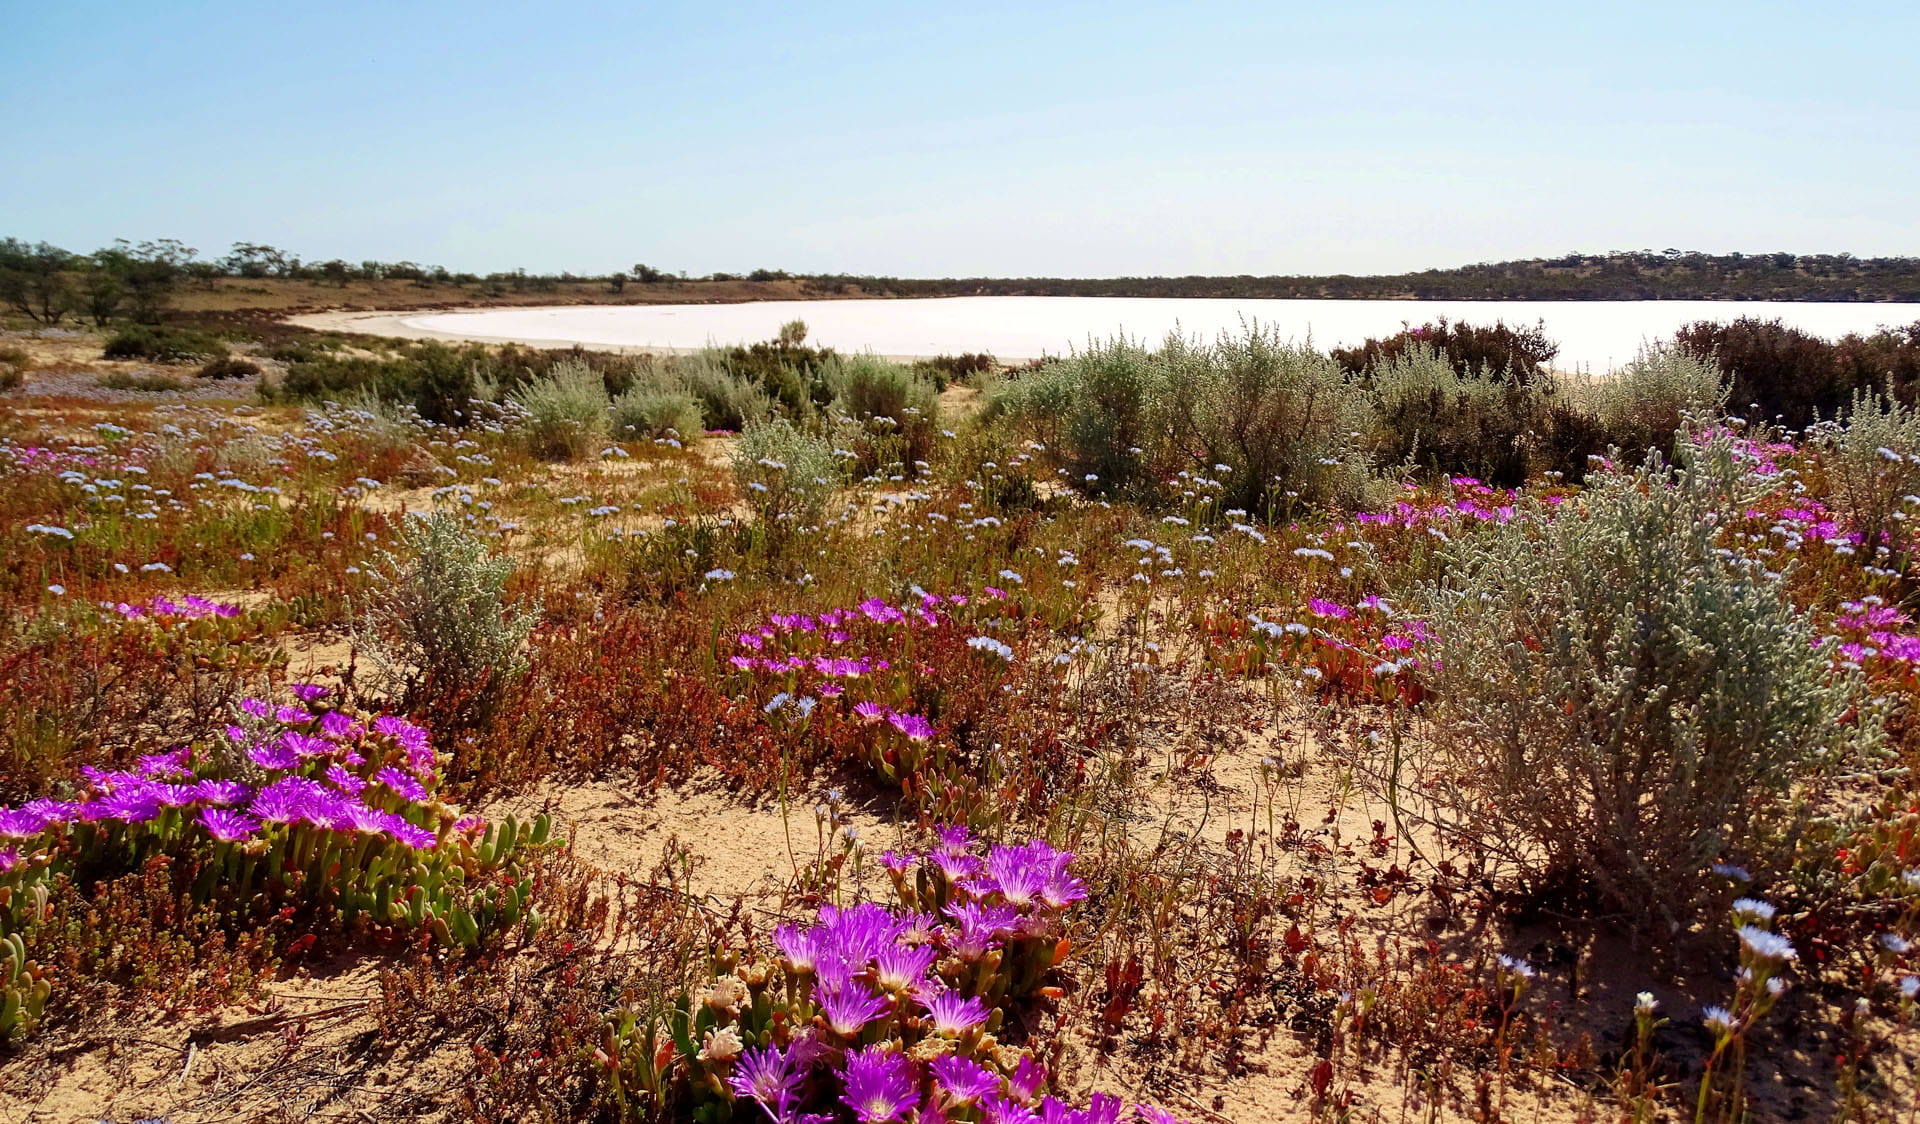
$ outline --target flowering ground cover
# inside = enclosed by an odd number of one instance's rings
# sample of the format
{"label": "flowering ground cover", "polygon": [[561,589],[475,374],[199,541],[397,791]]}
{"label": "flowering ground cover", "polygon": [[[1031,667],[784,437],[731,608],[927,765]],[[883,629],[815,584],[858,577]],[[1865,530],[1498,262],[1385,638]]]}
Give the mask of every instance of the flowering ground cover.
{"label": "flowering ground cover", "polygon": [[[1250,337],[1218,353],[1107,349],[1016,378],[934,394],[875,362],[748,405],[785,418],[738,433],[611,432],[625,386],[699,400],[693,376],[601,360],[547,384],[477,390],[458,427],[428,423],[391,400],[10,397],[0,419],[0,1113],[77,1118],[914,1121],[1905,1119],[1915,1103],[1914,1005],[1920,989],[1920,800],[1912,785],[1920,637],[1905,527],[1920,499],[1920,422],[1878,401],[1801,432],[1757,432],[1688,401],[1649,459],[1619,446],[1667,421],[1655,392],[1582,406],[1611,443],[1554,461],[1552,432],[1520,434],[1526,479],[1496,487],[1457,464],[1387,459],[1391,379],[1329,373],[1312,354]],[[1227,373],[1199,390],[1177,380],[1210,362]],[[1337,391],[1334,415],[1286,412]]]}

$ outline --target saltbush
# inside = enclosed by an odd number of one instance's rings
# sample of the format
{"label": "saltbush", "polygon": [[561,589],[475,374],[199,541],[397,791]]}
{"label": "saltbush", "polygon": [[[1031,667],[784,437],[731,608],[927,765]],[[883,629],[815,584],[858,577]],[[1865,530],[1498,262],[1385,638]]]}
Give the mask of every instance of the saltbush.
{"label": "saltbush", "polygon": [[854,356],[834,365],[828,377],[835,393],[834,406],[860,428],[857,471],[866,475],[897,464],[909,475],[915,475],[915,465],[929,463],[938,427],[938,407],[935,388],[911,370],[870,355]]}
{"label": "saltbush", "polygon": [[118,330],[104,345],[103,356],[109,359],[136,359],[167,363],[217,358],[227,354],[227,345],[203,331],[134,324]]}
{"label": "saltbush", "polygon": [[400,526],[398,549],[383,551],[370,570],[370,587],[356,621],[357,639],[389,687],[412,699],[423,693],[459,692],[462,706],[483,716],[505,682],[525,668],[525,642],[534,622],[534,615],[508,603],[504,589],[515,568],[511,557],[492,553],[456,513],[409,516]]}
{"label": "saltbush", "polygon": [[613,400],[611,408],[611,428],[615,439],[627,440],[669,437],[685,442],[697,441],[704,436],[705,426],[700,402],[690,393],[637,386],[626,391]]}
{"label": "saltbush", "polygon": [[1914,522],[1920,515],[1920,448],[1920,409],[1888,400],[1870,391],[1857,391],[1839,422],[1816,427],[1811,433],[1813,441],[1829,450],[1830,488],[1849,533],[1857,536],[1859,548],[1869,561],[1904,569],[1911,563],[1915,542]]}
{"label": "saltbush", "polygon": [[1598,418],[1610,441],[1625,450],[1635,463],[1649,450],[1657,450],[1669,460],[1677,456],[1683,428],[1718,417],[1728,395],[1724,380],[1716,367],[1681,349],[1667,345],[1645,346],[1622,368],[1572,384],[1573,392]]}
{"label": "saltbush", "polygon": [[609,401],[602,376],[584,364],[560,363],[549,374],[536,379],[512,394],[512,400],[523,413],[520,426],[532,453],[545,459],[575,460],[596,449],[607,432],[609,421]]}
{"label": "saltbush", "polygon": [[1453,541],[1445,578],[1426,590],[1423,607],[1432,636],[1420,676],[1429,692],[1444,833],[1500,858],[1534,891],[1591,884],[1604,908],[1638,920],[1657,938],[1670,938],[1695,920],[1707,894],[1710,863],[1743,861],[1758,870],[1779,870],[1821,777],[1878,745],[1881,733],[1873,713],[1863,711],[1859,679],[1835,668],[1808,618],[1788,601],[1782,575],[1722,549],[1720,527],[1756,497],[1722,437],[1702,447],[1677,471],[1652,460],[1637,472],[1591,476],[1582,498],[1557,508],[1534,501],[1510,522]]}
{"label": "saltbush", "polygon": [[224,379],[241,378],[260,374],[261,368],[250,360],[232,356],[224,356],[207,362],[197,371],[197,377],[205,379]]}
{"label": "saltbush", "polygon": [[732,453],[732,469],[746,503],[757,519],[778,536],[819,525],[844,473],[842,460],[829,439],[806,432],[783,418],[746,429]]}

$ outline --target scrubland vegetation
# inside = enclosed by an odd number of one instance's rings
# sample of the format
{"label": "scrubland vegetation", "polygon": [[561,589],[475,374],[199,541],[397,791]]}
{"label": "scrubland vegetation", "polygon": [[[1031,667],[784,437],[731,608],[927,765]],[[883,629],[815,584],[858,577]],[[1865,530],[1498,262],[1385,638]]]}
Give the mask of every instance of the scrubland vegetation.
{"label": "scrubland vegetation", "polygon": [[[1907,1120],[1917,1108],[1920,882],[1914,541],[1920,482],[1912,332],[1827,344],[1752,322],[1695,328],[1604,378],[1563,376],[1538,331],[1433,324],[1331,356],[1255,327],[1219,340],[1114,341],[1011,372],[973,356],[910,367],[808,347],[802,324],[765,343],[664,359],[278,334],[206,344],[177,322],[97,342],[146,357],[183,390],[97,387],[0,350],[22,381],[0,405],[0,1051],[0,1111],[76,1118],[905,1121],[1334,1120]],[[229,350],[256,372],[198,377]]]}

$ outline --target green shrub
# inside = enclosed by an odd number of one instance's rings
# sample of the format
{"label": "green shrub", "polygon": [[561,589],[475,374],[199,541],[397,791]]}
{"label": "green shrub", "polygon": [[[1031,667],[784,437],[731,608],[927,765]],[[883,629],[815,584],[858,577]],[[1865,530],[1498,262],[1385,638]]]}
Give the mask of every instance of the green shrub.
{"label": "green shrub", "polygon": [[463,708],[484,713],[507,681],[525,668],[524,644],[536,618],[509,604],[503,591],[516,566],[510,556],[492,553],[456,513],[412,514],[400,525],[398,549],[383,551],[369,570],[371,586],[355,619],[356,642],[372,661],[384,688],[398,692],[413,706],[424,692],[440,695],[458,694]]}
{"label": "green shrub", "polygon": [[1330,356],[1352,374],[1372,374],[1392,364],[1421,354],[1438,354],[1461,376],[1471,375],[1497,382],[1530,382],[1548,377],[1548,365],[1558,353],[1558,345],[1546,337],[1543,323],[1530,328],[1509,328],[1501,321],[1486,329],[1463,323],[1451,323],[1443,317],[1418,328],[1407,328],[1385,339],[1369,339],[1358,348],[1334,349]]}
{"label": "green shrub", "polygon": [[1658,345],[1643,348],[1625,367],[1572,385],[1575,394],[1585,399],[1610,439],[1636,460],[1650,449],[1657,449],[1670,460],[1677,456],[1676,434],[1692,419],[1706,420],[1719,416],[1728,394],[1718,368],[1678,348]]}
{"label": "green shrub", "polygon": [[1749,560],[1722,555],[1719,528],[1754,496],[1722,437],[1691,455],[1681,471],[1650,464],[1636,473],[1593,477],[1581,498],[1556,509],[1532,503],[1518,520],[1451,543],[1444,582],[1425,591],[1423,611],[1435,638],[1423,665],[1438,773],[1422,784],[1441,798],[1443,835],[1471,842],[1506,863],[1528,889],[1592,890],[1601,908],[1641,920],[1661,940],[1692,923],[1708,892],[1709,864],[1724,860],[1780,869],[1815,787],[1829,770],[1878,746],[1881,729],[1871,713],[1862,715],[1859,679],[1833,671],[1812,623],[1788,601],[1782,577]]}
{"label": "green shrub", "polygon": [[728,370],[724,353],[713,348],[671,360],[670,368],[677,384],[695,397],[700,406],[705,425],[712,429],[739,432],[772,416],[772,403],[766,394],[744,379],[736,377]]}
{"label": "green shrub", "polygon": [[700,440],[704,435],[705,429],[700,402],[691,393],[635,386],[613,400],[611,412],[611,424],[614,437],[623,440],[672,437],[686,443]]}
{"label": "green shrub", "polygon": [[257,364],[249,360],[233,356],[227,356],[208,361],[197,371],[197,377],[204,379],[224,379],[248,377],[260,374],[261,370]]}
{"label": "green shrub", "polygon": [[31,362],[29,354],[22,348],[14,346],[0,346],[0,391],[14,390],[24,383],[26,370]]}
{"label": "green shrub", "polygon": [[758,520],[776,534],[784,535],[819,525],[844,473],[831,441],[800,429],[784,418],[747,428],[732,453],[732,468],[744,499]]}
{"label": "green shrub", "polygon": [[916,360],[912,365],[913,371],[929,382],[938,390],[945,390],[949,384],[975,380],[997,369],[998,363],[992,355],[984,353],[964,353],[959,355],[942,355],[927,359]]}
{"label": "green shrub", "polygon": [[1513,487],[1526,481],[1547,424],[1550,395],[1545,378],[1523,380],[1506,378],[1470,368],[1463,372],[1438,352],[1417,349],[1400,353],[1373,370],[1372,382],[1377,424],[1374,446],[1382,461],[1393,464],[1414,463],[1449,476],[1471,476],[1500,487]]}
{"label": "green shrub", "polygon": [[208,333],[196,330],[170,328],[136,324],[119,329],[104,345],[104,357],[111,359],[135,359],[166,363],[191,361],[225,356],[228,350],[225,344]]}
{"label": "green shrub", "polygon": [[870,355],[860,355],[835,363],[828,378],[835,391],[834,406],[859,427],[856,471],[867,475],[897,464],[907,475],[918,475],[917,465],[930,462],[938,429],[938,406],[935,389],[911,370]]}
{"label": "green shrub", "polygon": [[584,364],[560,363],[547,375],[536,379],[513,394],[512,400],[521,412],[521,428],[535,456],[551,459],[578,459],[592,450],[607,435],[609,402],[602,377]]}
{"label": "green shrub", "polygon": [[1905,570],[1912,564],[1915,543],[1913,524],[1920,512],[1909,499],[1920,492],[1920,409],[1885,399],[1869,391],[1859,391],[1839,422],[1813,429],[1813,438],[1832,453],[1826,467],[1832,475],[1831,490],[1847,529],[1861,534],[1868,561]]}
{"label": "green shrub", "polygon": [[1743,317],[1724,324],[1702,321],[1681,329],[1676,336],[1677,347],[1700,360],[1716,364],[1730,381],[1729,408],[1754,420],[1801,428],[1818,420],[1835,418],[1859,390],[1879,390],[1911,403],[1920,380],[1920,324],[1861,336],[1853,333],[1833,342],[1774,320]]}

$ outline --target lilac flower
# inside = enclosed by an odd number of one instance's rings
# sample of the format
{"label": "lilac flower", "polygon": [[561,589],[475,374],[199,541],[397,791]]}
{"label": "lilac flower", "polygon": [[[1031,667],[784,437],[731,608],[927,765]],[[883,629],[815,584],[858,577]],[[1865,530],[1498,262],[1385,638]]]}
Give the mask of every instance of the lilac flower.
{"label": "lilac flower", "polygon": [[935,852],[930,856],[935,864],[950,882],[957,882],[974,874],[982,868],[984,862],[978,857],[974,855],[943,850]]}
{"label": "lilac flower", "polygon": [[774,1047],[745,1050],[727,1081],[737,1097],[753,1097],[777,1124],[784,1124],[790,1117],[792,1102],[804,1074],[796,1071],[788,1054]]}
{"label": "lilac flower", "polygon": [[984,1097],[981,1102],[985,1124],[1044,1124],[1042,1118],[1026,1105],[993,1092]]}
{"label": "lilac flower", "polygon": [[879,1045],[848,1053],[843,1075],[846,1087],[842,1098],[862,1124],[883,1124],[902,1119],[915,1106],[917,1099],[912,1064],[890,1049]]}
{"label": "lilac flower", "polygon": [[298,754],[282,740],[269,744],[252,746],[247,751],[248,758],[260,767],[271,770],[283,770],[295,768],[299,762]]}
{"label": "lilac flower", "polygon": [[888,1009],[888,1001],[858,983],[847,983],[837,987],[823,988],[819,997],[820,1013],[829,1029],[841,1037],[850,1038],[856,1037],[868,1023],[884,1015]]}
{"label": "lilac flower", "polygon": [[328,782],[349,795],[358,796],[364,789],[367,783],[366,779],[351,772],[339,765],[328,766],[325,774]]}
{"label": "lilac flower", "polygon": [[304,723],[312,720],[314,716],[305,709],[295,706],[281,706],[274,711],[275,720],[286,725],[290,725]]}
{"label": "lilac flower", "polygon": [[268,706],[264,701],[254,698],[247,698],[242,700],[240,707],[243,712],[253,717],[263,719],[268,718],[271,712]]}
{"label": "lilac flower", "polygon": [[793,924],[783,924],[775,927],[772,938],[774,943],[794,970],[801,972],[810,972],[815,969],[822,951],[818,937],[810,930],[805,930]]}
{"label": "lilac flower", "polygon": [[945,1093],[950,1103],[956,1106],[965,1106],[1001,1089],[1001,1078],[967,1057],[949,1054],[935,1058],[930,1065],[937,1084]]}
{"label": "lilac flower", "polygon": [[853,706],[853,713],[865,723],[874,723],[887,719],[890,713],[889,709],[883,705],[870,701],[863,701]]}
{"label": "lilac flower", "polygon": [[875,959],[874,980],[882,989],[891,992],[912,991],[925,982],[925,974],[934,961],[936,953],[932,947],[924,945],[913,948],[903,948],[896,945],[881,950]]}
{"label": "lilac flower", "polygon": [[899,920],[888,910],[874,902],[865,902],[844,910],[829,906],[821,908],[817,931],[825,945],[854,964],[864,964],[872,960],[894,942],[901,928]]}
{"label": "lilac flower", "polygon": [[432,832],[395,817],[396,822],[391,822],[388,828],[388,834],[397,841],[415,850],[423,850],[432,849],[437,843],[437,836]]}
{"label": "lilac flower", "polygon": [[330,711],[322,715],[320,722],[322,732],[327,738],[337,741],[351,740],[361,732],[360,725],[344,713],[339,711]]}
{"label": "lilac flower", "polygon": [[972,844],[970,830],[964,825],[950,825],[938,828],[937,832],[942,850],[952,854],[963,854],[968,852]]}
{"label": "lilac flower", "polygon": [[255,816],[268,823],[290,823],[305,819],[315,796],[326,791],[318,784],[308,778],[295,776],[283,778],[261,789],[254,797],[248,809]]}
{"label": "lilac flower", "polygon": [[56,826],[68,823],[79,817],[81,805],[77,802],[55,800],[50,798],[39,798],[26,803],[21,810],[39,816],[45,826]]}
{"label": "lilac flower", "polygon": [[164,782],[155,782],[149,790],[164,807],[180,807],[199,802],[201,795],[198,786],[193,784],[180,784]]}
{"label": "lilac flower", "polygon": [[199,791],[201,800],[212,805],[237,805],[248,801],[253,795],[253,790],[243,783],[236,781],[207,779],[197,782],[196,787]]}
{"label": "lilac flower", "polygon": [[880,858],[881,863],[886,869],[895,873],[904,873],[912,869],[919,861],[918,856],[910,852],[897,852],[890,849],[883,852]]}
{"label": "lilac flower", "polygon": [[0,874],[7,874],[21,865],[23,861],[17,849],[10,847],[0,847]]}
{"label": "lilac flower", "polygon": [[228,843],[244,841],[253,837],[261,827],[261,822],[250,815],[227,809],[205,808],[197,818],[215,840]]}
{"label": "lilac flower", "polygon": [[1049,872],[1035,861],[1035,856],[1026,847],[995,846],[990,851],[987,861],[987,873],[1000,893],[1008,903],[1018,906],[1030,906],[1039,894]]}
{"label": "lilac flower", "polygon": [[924,996],[920,1001],[927,1012],[934,1032],[956,1036],[985,1024],[989,1013],[982,1000],[975,996],[966,996],[957,991],[947,991],[928,998]]}
{"label": "lilac flower", "polygon": [[929,740],[934,736],[935,730],[931,723],[922,716],[897,712],[888,715],[888,722],[910,740],[918,742]]}
{"label": "lilac flower", "polygon": [[37,836],[49,825],[46,817],[32,811],[24,809],[0,809],[0,837],[19,839],[25,839]]}
{"label": "lilac flower", "polygon": [[99,811],[99,818],[112,818],[131,824],[145,823],[158,816],[161,810],[161,803],[156,793],[146,786],[124,786],[107,795],[94,803]]}
{"label": "lilac flower", "polygon": [[1171,1113],[1158,1107],[1142,1104],[1136,1104],[1134,1108],[1136,1120],[1143,1124],[1186,1124],[1182,1120]]}
{"label": "lilac flower", "polygon": [[301,758],[310,758],[328,755],[332,750],[332,746],[325,740],[293,730],[287,730],[282,733],[279,740],[281,744]]}
{"label": "lilac flower", "polygon": [[1046,1077],[1046,1069],[1028,1056],[1023,1055],[1012,1076],[1008,1078],[1008,1089],[1011,1094],[1023,1100],[1031,1100],[1036,1096]]}
{"label": "lilac flower", "polygon": [[385,766],[376,772],[374,779],[404,798],[417,803],[426,801],[429,796],[427,789],[415,778],[391,766]]}
{"label": "lilac flower", "polygon": [[298,683],[290,685],[289,691],[304,703],[311,704],[326,696],[328,692],[327,688],[318,684],[310,683]]}
{"label": "lilac flower", "polygon": [[138,760],[137,771],[144,777],[160,779],[171,779],[186,772],[188,747],[182,746],[163,753],[143,756]]}
{"label": "lilac flower", "polygon": [[950,905],[947,912],[960,926],[953,948],[955,953],[968,960],[977,959],[985,954],[997,937],[1012,931],[1019,918],[1018,912],[1010,907],[972,902]]}

